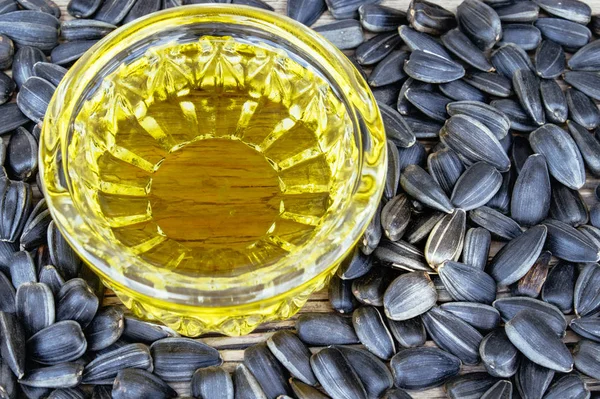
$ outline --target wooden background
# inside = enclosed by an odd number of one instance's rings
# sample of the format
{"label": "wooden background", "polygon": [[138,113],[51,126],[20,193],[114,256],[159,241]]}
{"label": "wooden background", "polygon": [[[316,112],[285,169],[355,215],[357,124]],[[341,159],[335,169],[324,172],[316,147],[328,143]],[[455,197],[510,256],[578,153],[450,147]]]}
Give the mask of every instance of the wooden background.
{"label": "wooden background", "polygon": [[[254,344],[262,342],[275,332],[284,329],[293,329],[297,316],[285,321],[266,323],[262,325],[250,334],[242,337],[226,337],[214,335],[208,335],[199,339],[219,350],[225,362],[224,367],[231,372],[243,359],[243,353],[245,348]],[[305,306],[300,310],[299,314],[315,312],[324,313],[330,313],[334,312],[329,304],[327,296],[327,289],[313,294]],[[409,391],[413,398],[445,398],[443,387],[421,391]],[[594,196],[594,190],[599,181],[595,179],[590,179],[581,191],[584,198],[589,205],[597,201]],[[381,4],[405,11],[411,0],[383,0]],[[266,0],[278,13],[286,14],[286,8],[287,0]],[[454,11],[463,0],[430,0]],[[111,291],[107,289],[104,300],[104,305],[121,305],[120,301]],[[64,20],[72,19],[65,10],[69,0],[54,0],[61,8]],[[460,373],[465,373],[477,371],[485,371],[484,366],[463,366]],[[590,389],[594,391],[600,391],[600,382],[586,377],[586,381]],[[565,338],[566,343],[571,347],[579,337],[569,330]],[[313,26],[318,26],[335,20],[326,12]],[[592,0],[587,2],[592,8],[594,13],[600,13],[600,0]],[[175,389],[182,395],[189,394],[189,386],[174,384]],[[492,247],[490,256],[497,252],[499,246],[496,242]],[[428,341],[426,346],[435,346],[432,341]],[[315,352],[320,348],[310,348]]]}

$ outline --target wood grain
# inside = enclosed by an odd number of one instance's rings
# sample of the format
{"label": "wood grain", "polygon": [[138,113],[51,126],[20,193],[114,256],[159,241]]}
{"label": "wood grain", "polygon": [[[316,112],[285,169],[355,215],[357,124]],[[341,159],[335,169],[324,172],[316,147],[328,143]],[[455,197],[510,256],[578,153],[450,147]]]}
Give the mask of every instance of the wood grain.
{"label": "wood grain", "polygon": [[[252,333],[242,337],[225,337],[212,334],[198,339],[218,349],[225,361],[224,367],[231,372],[243,359],[244,348],[264,341],[276,331],[284,329],[292,329],[299,314],[316,312],[321,313],[334,313],[328,302],[326,289],[313,294],[310,299],[297,315],[288,320],[263,324]],[[586,202],[590,205],[596,202],[594,195],[594,190],[599,183],[599,179],[590,179],[580,191]],[[418,392],[409,391],[413,398],[420,399],[434,399],[446,397],[441,387]],[[384,0],[381,4],[402,10],[406,10],[411,0]],[[287,0],[265,0],[279,13],[285,14]],[[433,2],[442,5],[448,9],[455,10],[462,0],[433,0]],[[120,300],[108,289],[104,298],[104,305],[121,305]],[[54,0],[61,8],[64,20],[72,19],[65,10],[69,0]],[[313,26],[317,26],[335,21],[327,11]],[[569,330],[564,340],[571,348],[579,337]],[[589,388],[594,391],[600,391],[600,382],[586,377],[586,382]],[[477,366],[463,366],[461,373],[467,373],[477,371],[485,371],[482,365]],[[189,394],[189,387],[185,384],[174,384],[174,388],[182,395]],[[600,0],[592,0],[587,2],[592,8],[594,13],[600,13]],[[502,243],[494,243],[491,249],[491,257],[502,247]],[[426,346],[435,346],[432,342],[428,341]],[[314,352],[321,348],[310,348]],[[504,291],[499,294],[506,294]]]}

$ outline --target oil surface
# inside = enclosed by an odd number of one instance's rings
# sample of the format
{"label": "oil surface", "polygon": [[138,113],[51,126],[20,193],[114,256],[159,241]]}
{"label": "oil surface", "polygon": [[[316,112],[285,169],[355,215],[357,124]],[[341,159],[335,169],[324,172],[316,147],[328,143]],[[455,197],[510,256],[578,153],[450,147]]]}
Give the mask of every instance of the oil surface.
{"label": "oil surface", "polygon": [[93,222],[107,240],[117,240],[146,263],[194,275],[235,275],[256,267],[272,264],[307,243],[318,234],[321,221],[348,193],[349,172],[359,159],[353,136],[353,128],[345,106],[336,96],[326,80],[308,66],[301,65],[282,51],[263,43],[247,43],[228,37],[203,36],[197,42],[156,46],[134,61],[109,73],[95,92],[83,103],[74,123],[74,134],[68,149],[68,171],[73,183],[74,197],[92,209]]}

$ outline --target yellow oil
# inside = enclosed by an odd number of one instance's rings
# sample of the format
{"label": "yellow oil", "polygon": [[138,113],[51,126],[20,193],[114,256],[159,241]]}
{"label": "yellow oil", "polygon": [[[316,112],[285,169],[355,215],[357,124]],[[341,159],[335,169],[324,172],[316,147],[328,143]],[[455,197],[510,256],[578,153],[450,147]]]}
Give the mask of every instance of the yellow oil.
{"label": "yellow oil", "polygon": [[91,204],[93,221],[109,240],[116,240],[147,264],[195,276],[231,276],[272,264],[306,244],[319,233],[320,222],[347,195],[347,174],[359,160],[348,111],[325,78],[311,67],[293,59],[286,53],[262,42],[243,42],[236,38],[205,36],[191,43],[174,43],[155,46],[133,61],[107,74],[97,88],[81,106],[73,124],[75,133],[68,147],[68,171],[75,197]]}

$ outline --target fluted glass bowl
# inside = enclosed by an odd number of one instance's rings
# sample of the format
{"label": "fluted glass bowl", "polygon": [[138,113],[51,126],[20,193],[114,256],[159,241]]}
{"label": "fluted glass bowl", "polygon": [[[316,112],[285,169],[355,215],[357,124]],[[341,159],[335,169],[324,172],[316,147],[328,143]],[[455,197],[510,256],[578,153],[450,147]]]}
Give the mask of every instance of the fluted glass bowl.
{"label": "fluted glass bowl", "polygon": [[[246,334],[263,322],[287,318],[299,310],[311,293],[322,288],[335,269],[360,238],[376,210],[381,196],[386,165],[386,140],[379,111],[365,81],[343,53],[310,29],[285,17],[247,7],[223,5],[195,5],[158,12],[120,28],[96,44],[70,70],[57,89],[44,119],[40,150],[41,180],[48,205],[59,229],[78,254],[137,316],[161,321],[184,335],[195,336],[209,331],[235,335]],[[236,227],[245,235],[241,240],[236,234]],[[274,191],[263,199],[265,190]]]}

